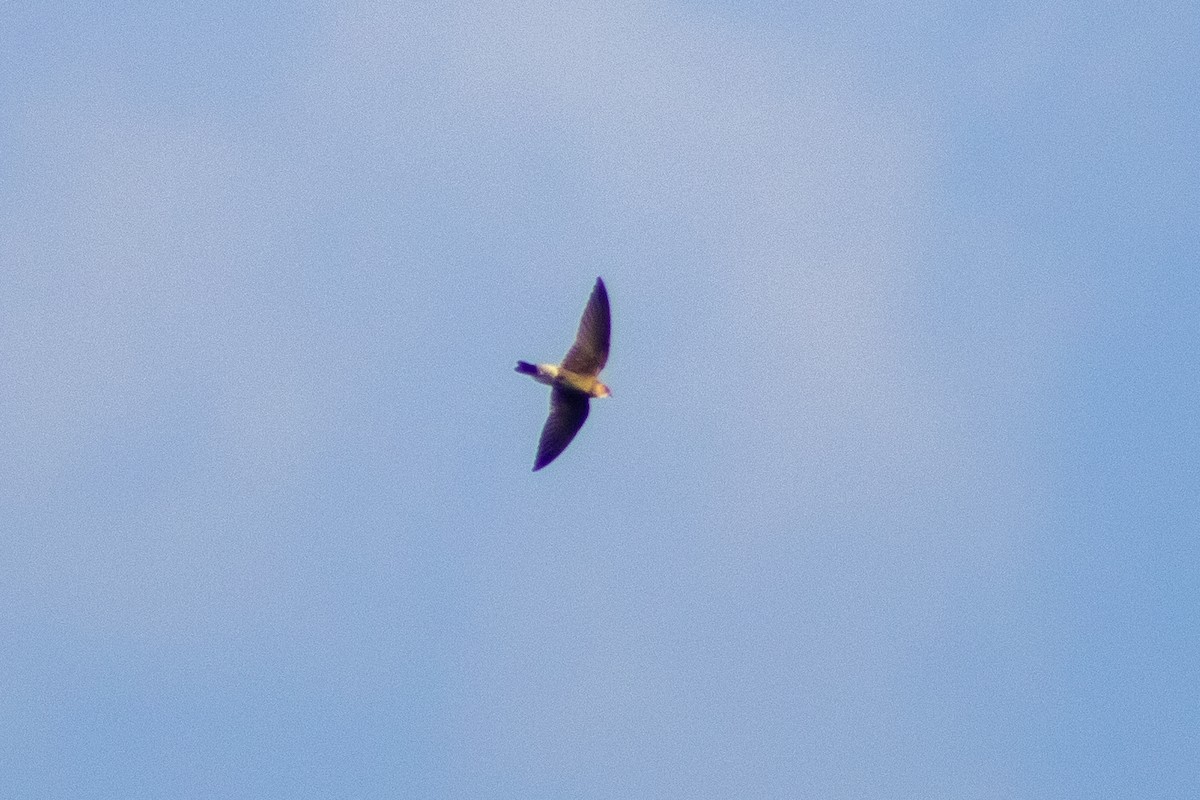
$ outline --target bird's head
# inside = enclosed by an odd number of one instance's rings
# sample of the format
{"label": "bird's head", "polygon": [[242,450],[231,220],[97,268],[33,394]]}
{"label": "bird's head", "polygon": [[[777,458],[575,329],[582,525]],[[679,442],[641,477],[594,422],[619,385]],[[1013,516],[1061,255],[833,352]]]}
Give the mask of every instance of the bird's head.
{"label": "bird's head", "polygon": [[598,398],[604,398],[611,397],[612,393],[608,386],[600,382],[596,387],[595,392],[595,396]]}

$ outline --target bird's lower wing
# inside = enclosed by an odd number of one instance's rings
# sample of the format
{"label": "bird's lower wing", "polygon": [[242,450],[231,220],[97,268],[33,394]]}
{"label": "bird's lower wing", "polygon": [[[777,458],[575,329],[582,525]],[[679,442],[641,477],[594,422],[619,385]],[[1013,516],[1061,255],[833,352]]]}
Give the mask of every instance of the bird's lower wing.
{"label": "bird's lower wing", "polygon": [[589,413],[589,400],[586,395],[557,387],[553,387],[551,394],[551,406],[550,413],[542,432],[534,467],[534,471],[540,470],[560,455],[570,443],[583,425]]}

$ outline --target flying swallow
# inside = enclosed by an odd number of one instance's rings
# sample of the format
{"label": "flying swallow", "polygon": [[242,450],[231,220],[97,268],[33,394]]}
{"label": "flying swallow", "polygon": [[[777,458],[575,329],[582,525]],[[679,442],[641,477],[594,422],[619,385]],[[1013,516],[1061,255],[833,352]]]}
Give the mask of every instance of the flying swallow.
{"label": "flying swallow", "polygon": [[611,324],[608,296],[603,280],[598,278],[581,319],[575,341],[560,364],[517,362],[516,371],[533,377],[536,381],[551,386],[550,413],[542,432],[533,470],[537,471],[546,466],[562,453],[582,427],[588,415],[590,398],[611,397],[610,389],[597,378],[608,358]]}

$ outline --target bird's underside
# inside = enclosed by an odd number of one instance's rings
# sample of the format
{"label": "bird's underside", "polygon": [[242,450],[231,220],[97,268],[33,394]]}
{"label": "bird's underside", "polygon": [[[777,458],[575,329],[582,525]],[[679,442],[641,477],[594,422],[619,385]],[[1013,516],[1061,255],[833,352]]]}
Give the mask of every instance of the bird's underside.
{"label": "bird's underside", "polygon": [[580,322],[575,341],[560,365],[530,363],[519,360],[516,370],[552,387],[549,416],[543,428],[533,470],[540,470],[560,455],[572,441],[587,419],[590,398],[608,397],[612,393],[597,377],[607,361],[611,334],[611,317],[606,288],[602,280],[598,278]]}

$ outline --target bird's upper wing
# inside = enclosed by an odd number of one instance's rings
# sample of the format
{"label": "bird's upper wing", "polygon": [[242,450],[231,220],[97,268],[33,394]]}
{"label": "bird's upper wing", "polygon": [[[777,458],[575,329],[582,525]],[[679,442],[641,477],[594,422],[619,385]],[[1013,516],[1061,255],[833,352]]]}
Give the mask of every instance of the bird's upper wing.
{"label": "bird's upper wing", "polygon": [[539,470],[550,463],[563,452],[584,424],[589,412],[589,401],[586,395],[559,387],[553,387],[551,394],[551,410],[542,432],[533,471]]}
{"label": "bird's upper wing", "polygon": [[608,357],[610,340],[611,322],[608,295],[602,279],[598,278],[582,316],[575,341],[562,362],[562,367],[570,371],[585,375],[596,375],[603,369]]}

